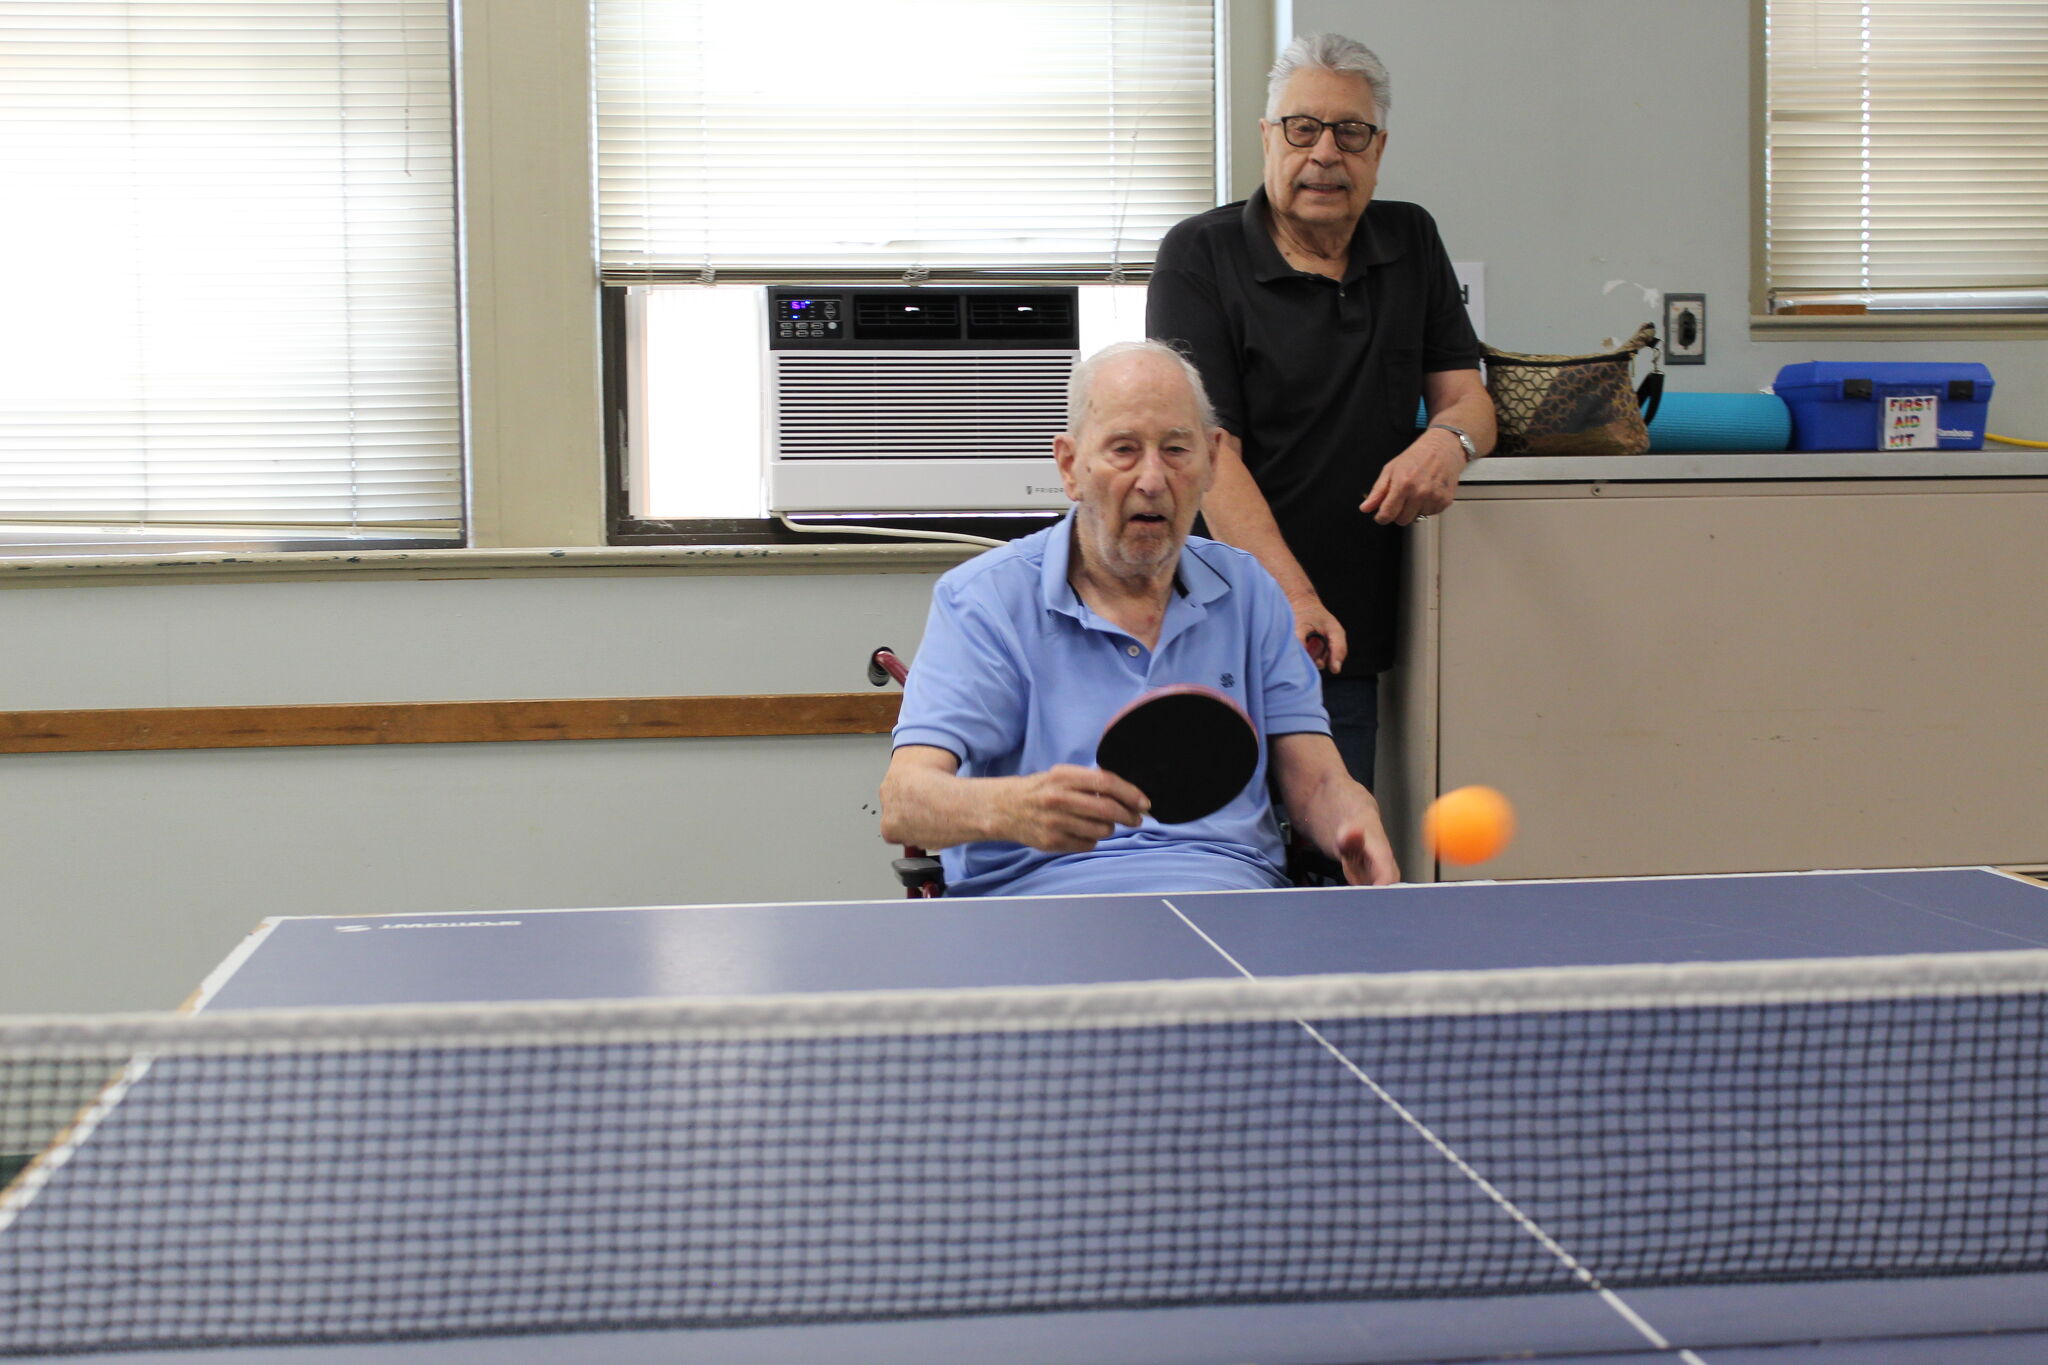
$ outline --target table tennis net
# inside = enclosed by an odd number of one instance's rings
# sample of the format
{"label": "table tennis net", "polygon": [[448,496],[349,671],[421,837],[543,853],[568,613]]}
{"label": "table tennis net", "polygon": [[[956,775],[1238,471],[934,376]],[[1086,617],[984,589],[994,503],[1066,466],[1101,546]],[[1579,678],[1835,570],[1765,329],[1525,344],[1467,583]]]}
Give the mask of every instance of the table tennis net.
{"label": "table tennis net", "polygon": [[0,1354],[378,1340],[519,1332],[792,1324],[980,1313],[1543,1293],[1570,1289],[2038,1270],[2048,1265],[2048,954],[2024,953],[1728,967],[1510,972],[745,1000],[0,1021],[0,1151],[35,1155],[0,1198]]}

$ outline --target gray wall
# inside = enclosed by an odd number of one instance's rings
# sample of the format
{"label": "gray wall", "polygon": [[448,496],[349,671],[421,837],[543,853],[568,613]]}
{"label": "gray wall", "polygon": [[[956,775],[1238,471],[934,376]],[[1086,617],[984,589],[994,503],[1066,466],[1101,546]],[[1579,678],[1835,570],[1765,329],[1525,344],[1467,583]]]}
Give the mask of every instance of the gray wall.
{"label": "gray wall", "polygon": [[1486,263],[1487,341],[1508,350],[1578,353],[1662,317],[1658,292],[1702,292],[1708,297],[1708,364],[1669,371],[1672,391],[1747,391],[1767,385],[1784,364],[1816,359],[1977,360],[1989,365],[1998,384],[1989,428],[2022,438],[2048,439],[2048,341],[1945,340],[1858,342],[1828,338],[1753,342],[1748,335],[1751,223],[1750,0],[1294,0],[1294,32],[1340,31],[1373,47],[1390,68],[1395,98],[1380,195],[1422,203],[1436,216],[1453,258]]}
{"label": "gray wall", "polygon": [[[265,915],[887,897],[896,894],[873,808],[887,737],[844,737],[443,745],[0,756],[0,1013],[172,1007]],[[47,587],[0,590],[0,710],[863,690],[866,653],[878,643],[915,648],[933,574],[819,574]]]}

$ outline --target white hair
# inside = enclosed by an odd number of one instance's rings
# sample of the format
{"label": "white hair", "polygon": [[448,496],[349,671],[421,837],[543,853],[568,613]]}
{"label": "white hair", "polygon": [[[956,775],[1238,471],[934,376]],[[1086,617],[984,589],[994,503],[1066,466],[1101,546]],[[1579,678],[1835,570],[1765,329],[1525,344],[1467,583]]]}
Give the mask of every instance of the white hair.
{"label": "white hair", "polygon": [[1391,110],[1390,78],[1384,64],[1370,49],[1350,38],[1336,34],[1315,34],[1296,37],[1280,55],[1269,72],[1266,119],[1270,121],[1282,116],[1279,102],[1289,79],[1303,69],[1318,69],[1356,77],[1365,81],[1371,90],[1375,109],[1374,122],[1385,127]]}
{"label": "white hair", "polygon": [[1076,362],[1071,372],[1067,394],[1067,436],[1077,435],[1083,423],[1095,380],[1100,370],[1110,361],[1130,354],[1154,354],[1168,359],[1178,366],[1189,386],[1205,432],[1217,425],[1216,414],[1199,372],[1183,353],[1168,343],[1154,339],[1113,343]]}

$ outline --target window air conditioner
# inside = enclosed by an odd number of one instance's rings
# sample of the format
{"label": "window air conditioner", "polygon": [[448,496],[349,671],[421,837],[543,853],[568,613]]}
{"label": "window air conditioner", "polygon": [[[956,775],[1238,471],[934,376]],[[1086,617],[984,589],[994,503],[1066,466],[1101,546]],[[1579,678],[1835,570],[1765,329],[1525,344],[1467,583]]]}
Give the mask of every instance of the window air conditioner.
{"label": "window air conditioner", "polygon": [[1063,510],[1067,505],[1052,457],[1052,437],[1064,427],[1066,382],[1079,351],[1078,296],[1075,287],[772,288],[768,292],[769,507],[776,513]]}

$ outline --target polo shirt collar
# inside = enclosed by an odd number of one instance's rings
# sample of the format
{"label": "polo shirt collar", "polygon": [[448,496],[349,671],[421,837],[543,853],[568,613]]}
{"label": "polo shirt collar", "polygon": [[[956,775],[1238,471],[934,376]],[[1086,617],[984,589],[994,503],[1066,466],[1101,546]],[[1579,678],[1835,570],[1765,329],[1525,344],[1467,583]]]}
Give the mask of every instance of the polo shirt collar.
{"label": "polo shirt collar", "polygon": [[[1077,509],[1070,510],[1053,531],[1042,562],[1039,591],[1042,609],[1066,615],[1085,624],[1089,613],[1068,579]],[[1192,606],[1200,607],[1224,595],[1229,589],[1229,581],[1198,557],[1189,553],[1185,542],[1181,550],[1175,576],[1176,598]],[[1169,602],[1169,614],[1175,603]]]}
{"label": "polo shirt collar", "polygon": [[[1247,199],[1241,214],[1241,225],[1255,278],[1264,284],[1295,277],[1301,273],[1286,262],[1267,227],[1268,199],[1262,184]],[[1348,284],[1363,277],[1369,267],[1387,264],[1402,255],[1401,244],[1380,230],[1370,202],[1354,230],[1344,283]]]}

